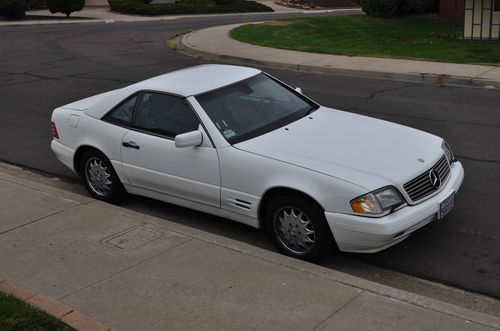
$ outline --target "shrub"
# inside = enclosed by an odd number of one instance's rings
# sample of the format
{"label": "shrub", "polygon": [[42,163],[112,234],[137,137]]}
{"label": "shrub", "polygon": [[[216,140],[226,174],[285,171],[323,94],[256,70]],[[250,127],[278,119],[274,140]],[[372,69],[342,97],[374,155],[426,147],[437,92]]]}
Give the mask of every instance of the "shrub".
{"label": "shrub", "polygon": [[180,0],[175,3],[155,4],[147,4],[142,0],[107,0],[112,11],[121,12],[131,14],[155,16],[156,15],[183,14],[215,13],[248,12],[268,12],[273,11],[271,8],[255,1],[239,0]]}
{"label": "shrub", "polygon": [[197,6],[201,6],[210,7],[215,6],[215,3],[213,1],[209,0],[180,0],[176,1],[177,4],[186,5]]}
{"label": "shrub", "polygon": [[398,14],[422,14],[432,12],[437,12],[439,4],[439,2],[435,0],[400,0],[400,4],[398,10]]}
{"label": "shrub", "polygon": [[400,0],[361,0],[362,9],[366,14],[370,16],[381,17],[387,17],[391,16],[395,14],[398,8]]}
{"label": "shrub", "polygon": [[0,0],[0,16],[2,16],[6,17],[10,19],[22,19],[25,15],[25,11],[27,10],[27,6],[25,0]]}
{"label": "shrub", "polygon": [[42,9],[46,9],[48,8],[46,2],[46,0],[27,0],[27,6],[28,10],[35,10]]}
{"label": "shrub", "polygon": [[68,17],[69,17],[72,12],[79,11],[83,9],[85,2],[85,0],[45,0],[47,1],[47,5],[51,13],[55,13],[60,12],[64,14]]}

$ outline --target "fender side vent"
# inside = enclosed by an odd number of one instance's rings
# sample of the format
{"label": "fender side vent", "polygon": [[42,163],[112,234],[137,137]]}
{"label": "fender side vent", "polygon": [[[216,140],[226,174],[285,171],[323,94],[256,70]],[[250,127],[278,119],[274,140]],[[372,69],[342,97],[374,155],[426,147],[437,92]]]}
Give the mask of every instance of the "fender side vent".
{"label": "fender side vent", "polygon": [[228,203],[237,207],[244,209],[249,210],[252,208],[252,204],[250,202],[236,198],[227,198]]}
{"label": "fender side vent", "polygon": [[234,203],[234,205],[245,209],[250,210],[251,208],[250,206],[241,204],[239,203]]}

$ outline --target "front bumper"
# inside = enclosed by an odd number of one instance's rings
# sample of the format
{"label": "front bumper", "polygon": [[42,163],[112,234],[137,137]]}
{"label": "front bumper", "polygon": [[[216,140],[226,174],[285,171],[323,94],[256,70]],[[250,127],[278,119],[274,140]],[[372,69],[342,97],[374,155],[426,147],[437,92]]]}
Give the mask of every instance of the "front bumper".
{"label": "front bumper", "polygon": [[464,170],[460,162],[457,161],[451,164],[451,173],[445,185],[438,193],[427,200],[416,205],[404,207],[386,216],[379,218],[374,218],[329,212],[325,212],[326,219],[334,236],[340,251],[370,253],[380,251],[398,243],[405,239],[414,231],[432,221],[436,219],[440,203],[452,194],[452,192],[457,192],[460,187],[464,177]]}

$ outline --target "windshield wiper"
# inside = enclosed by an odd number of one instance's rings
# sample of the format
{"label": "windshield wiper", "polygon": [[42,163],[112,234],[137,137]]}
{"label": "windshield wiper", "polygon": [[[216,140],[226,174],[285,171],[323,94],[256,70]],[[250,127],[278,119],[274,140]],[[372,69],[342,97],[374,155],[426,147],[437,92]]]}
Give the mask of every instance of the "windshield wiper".
{"label": "windshield wiper", "polygon": [[306,113],[304,116],[307,116],[318,109],[320,107],[316,105],[313,105]]}

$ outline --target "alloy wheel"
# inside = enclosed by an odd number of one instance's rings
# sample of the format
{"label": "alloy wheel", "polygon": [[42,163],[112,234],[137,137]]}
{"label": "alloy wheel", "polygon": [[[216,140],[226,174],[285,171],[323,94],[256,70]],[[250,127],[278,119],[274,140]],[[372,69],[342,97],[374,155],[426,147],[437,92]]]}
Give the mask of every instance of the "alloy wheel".
{"label": "alloy wheel", "polygon": [[295,254],[302,255],[309,253],[314,247],[316,237],[313,225],[308,215],[298,207],[287,206],[279,209],[276,213],[274,219],[275,230],[280,241],[286,248]]}
{"label": "alloy wheel", "polygon": [[111,174],[105,162],[100,159],[96,157],[92,157],[87,160],[85,168],[86,174],[86,178],[89,186],[93,192],[100,196],[104,196],[110,193],[112,188],[112,181]]}

